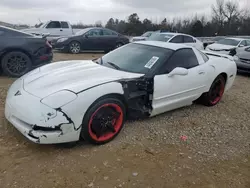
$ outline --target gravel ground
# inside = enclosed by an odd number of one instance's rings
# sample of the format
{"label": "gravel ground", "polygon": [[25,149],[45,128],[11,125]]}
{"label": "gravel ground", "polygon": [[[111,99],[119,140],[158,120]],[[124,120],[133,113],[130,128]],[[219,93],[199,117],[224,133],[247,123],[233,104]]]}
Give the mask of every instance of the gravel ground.
{"label": "gravel ground", "polygon": [[[238,75],[232,89],[225,94],[222,101],[215,107],[206,107],[199,105],[195,105],[166,113],[150,119],[127,122],[123,130],[115,140],[103,146],[93,146],[83,142],[72,148],[68,149],[60,145],[38,145],[28,142],[22,135],[6,122],[3,115],[6,92],[13,79],[0,77],[0,188],[11,187],[25,188],[44,187],[72,187],[76,188],[87,187],[95,187],[106,188],[117,187],[159,188],[163,187],[170,188],[180,187],[209,188],[250,188],[250,182],[250,110],[250,98],[248,93],[250,92],[249,75]],[[88,59],[97,57],[102,54],[85,54],[75,55],[55,53],[55,61],[73,59]],[[180,138],[185,135],[187,140]]]}

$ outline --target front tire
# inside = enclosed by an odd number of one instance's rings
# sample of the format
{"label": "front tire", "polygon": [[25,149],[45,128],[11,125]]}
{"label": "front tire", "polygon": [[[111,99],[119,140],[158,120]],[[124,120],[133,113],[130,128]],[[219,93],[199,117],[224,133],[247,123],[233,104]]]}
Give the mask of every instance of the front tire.
{"label": "front tire", "polygon": [[82,126],[81,137],[85,140],[93,144],[95,144],[99,145],[107,143],[114,139],[119,133],[123,127],[126,115],[125,107],[123,103],[119,100],[114,98],[107,97],[96,102],[92,105],[85,115]]}
{"label": "front tire", "polygon": [[14,52],[10,52],[5,55],[4,56],[1,63],[3,72],[8,76],[13,77],[20,77],[30,71],[32,67],[32,63],[30,58],[25,53],[18,51],[12,51]]}
{"label": "front tire", "polygon": [[69,45],[69,49],[70,53],[75,54],[76,54],[80,53],[81,49],[81,46],[79,42],[75,41],[71,42]]}
{"label": "front tire", "polygon": [[221,100],[222,97],[224,93],[225,87],[226,82],[224,77],[221,75],[219,75],[214,81],[211,86],[209,92],[203,94],[200,99],[201,103],[205,105],[206,106],[214,106],[218,104]]}

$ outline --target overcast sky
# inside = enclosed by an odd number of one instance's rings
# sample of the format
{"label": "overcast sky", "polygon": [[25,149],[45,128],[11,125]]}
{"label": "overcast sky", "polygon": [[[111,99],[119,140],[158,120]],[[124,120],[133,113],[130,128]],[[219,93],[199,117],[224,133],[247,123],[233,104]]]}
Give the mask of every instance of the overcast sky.
{"label": "overcast sky", "polygon": [[[85,24],[90,24],[100,20],[104,25],[110,17],[121,19],[126,19],[131,14],[135,12],[137,13],[141,19],[148,18],[155,22],[160,20],[165,17],[170,18],[176,16],[181,17],[194,16],[196,13],[210,15],[211,11],[211,5],[217,1],[215,0],[0,0],[0,21],[12,23],[32,24],[39,23],[38,18],[42,21],[53,20],[67,20],[73,23],[81,22]],[[248,5],[250,6],[250,0],[239,0],[241,7]]]}

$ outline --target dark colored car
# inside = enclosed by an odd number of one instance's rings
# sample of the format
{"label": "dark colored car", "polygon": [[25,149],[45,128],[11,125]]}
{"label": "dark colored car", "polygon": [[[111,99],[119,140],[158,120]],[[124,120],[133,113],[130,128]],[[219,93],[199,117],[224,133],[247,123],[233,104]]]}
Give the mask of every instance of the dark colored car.
{"label": "dark colored car", "polygon": [[51,62],[52,58],[53,58],[52,47],[45,38],[40,37],[36,37],[30,34],[25,33],[17,30],[2,26],[0,26],[0,65],[1,63],[0,69],[7,75],[13,77],[19,77],[30,71],[32,68],[40,66],[47,63]]}
{"label": "dark colored car", "polygon": [[96,27],[98,28],[87,28],[82,30],[78,32],[74,35],[70,37],[66,37],[60,38],[54,43],[53,41],[52,43],[53,47],[58,50],[60,50],[66,52],[70,52],[76,54],[81,52],[82,51],[103,51],[108,52],[121,46],[125,44],[129,43],[129,39],[126,37],[114,31],[104,28]]}

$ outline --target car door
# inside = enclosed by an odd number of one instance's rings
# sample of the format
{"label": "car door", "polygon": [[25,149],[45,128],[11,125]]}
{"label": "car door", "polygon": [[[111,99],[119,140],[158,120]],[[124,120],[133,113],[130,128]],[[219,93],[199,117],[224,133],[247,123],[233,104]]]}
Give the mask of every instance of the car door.
{"label": "car door", "polygon": [[101,43],[102,30],[98,28],[94,28],[96,29],[92,29],[82,36],[81,41],[81,49],[84,50],[102,50],[102,41]]}
{"label": "car door", "polygon": [[118,36],[118,34],[110,30],[106,29],[102,29],[102,31],[103,35],[100,38],[101,46],[104,51],[113,49],[115,48]]}
{"label": "car door", "polygon": [[[159,74],[154,77],[154,85],[153,104],[152,102],[153,110],[152,115],[155,115],[171,110],[184,106],[191,105],[193,101],[200,97],[203,92],[208,88],[207,83],[207,73],[208,75],[206,64],[202,61],[200,56],[198,61],[196,54],[192,48],[185,48],[177,51],[173,54],[161,70]],[[175,75],[171,75],[177,68],[183,68],[187,71],[186,75],[177,74]]]}
{"label": "car door", "polygon": [[64,36],[68,36],[72,35],[72,31],[68,23],[69,22],[62,21],[61,24],[61,35]]}
{"label": "car door", "polygon": [[49,33],[50,35],[50,37],[57,37],[62,36],[63,32],[62,34],[61,23],[58,21],[52,21],[48,23],[45,29],[46,33]]}

